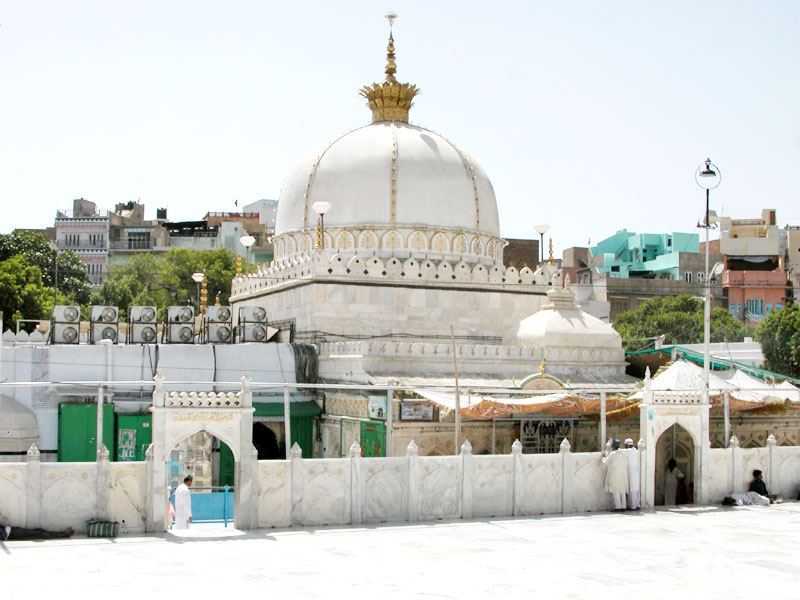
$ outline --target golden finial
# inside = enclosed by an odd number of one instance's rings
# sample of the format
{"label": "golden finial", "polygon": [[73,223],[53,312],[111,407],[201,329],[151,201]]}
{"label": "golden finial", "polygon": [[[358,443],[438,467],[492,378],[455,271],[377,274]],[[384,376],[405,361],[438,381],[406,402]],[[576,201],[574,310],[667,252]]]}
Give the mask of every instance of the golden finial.
{"label": "golden finial", "polygon": [[399,83],[395,77],[397,70],[394,38],[393,37],[393,24],[397,17],[395,13],[390,13],[386,15],[390,27],[385,70],[385,81],[381,83],[375,83],[361,88],[360,94],[368,100],[368,105],[372,112],[373,123],[388,121],[396,121],[408,123],[408,113],[413,103],[413,99],[419,91],[415,85],[407,83]]}
{"label": "golden finial", "polygon": [[554,260],[553,242],[552,237],[549,240],[549,257],[548,262],[553,262]]}
{"label": "golden finial", "polygon": [[543,359],[540,364],[539,369],[539,374],[544,374],[545,372],[545,359]]}

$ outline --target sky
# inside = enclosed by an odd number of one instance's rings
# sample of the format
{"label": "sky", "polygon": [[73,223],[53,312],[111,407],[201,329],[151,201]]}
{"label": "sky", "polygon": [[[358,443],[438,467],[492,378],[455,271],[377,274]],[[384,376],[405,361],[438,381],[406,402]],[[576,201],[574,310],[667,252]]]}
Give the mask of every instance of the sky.
{"label": "sky", "polygon": [[156,207],[167,207],[170,220],[199,219],[207,212],[279,195],[281,184],[294,165],[345,131],[369,122],[370,114],[357,89],[383,77],[387,28],[383,14],[395,11],[398,78],[421,87],[410,121],[441,133],[478,160],[493,181],[504,237],[535,237],[534,225],[549,224],[556,250],[598,241],[623,228],[648,232],[695,231],[705,198],[693,179],[696,166],[709,155],[722,171],[722,185],[712,193],[712,209],[734,217],[758,217],[762,208],[776,208],[779,224],[800,225],[798,174],[800,149],[800,1],[585,2],[357,1],[227,2],[140,0],[136,2],[0,0],[0,231],[52,225],[56,210],[70,207],[73,198],[85,197],[108,209],[118,202],[141,199],[153,219]]}

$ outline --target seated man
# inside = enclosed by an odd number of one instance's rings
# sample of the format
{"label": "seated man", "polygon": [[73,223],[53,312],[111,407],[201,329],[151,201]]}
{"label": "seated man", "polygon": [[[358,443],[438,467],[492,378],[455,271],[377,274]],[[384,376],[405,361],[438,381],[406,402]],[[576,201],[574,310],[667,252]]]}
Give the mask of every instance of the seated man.
{"label": "seated man", "polygon": [[35,528],[31,529],[7,525],[0,523],[0,541],[18,541],[22,540],[26,541],[69,538],[74,534],[73,528],[68,528],[62,531],[50,531],[39,528]]}
{"label": "seated man", "polygon": [[768,491],[765,483],[763,479],[763,474],[761,470],[757,469],[752,472],[753,479],[750,483],[749,487],[749,491],[757,493],[762,496],[769,497]]}

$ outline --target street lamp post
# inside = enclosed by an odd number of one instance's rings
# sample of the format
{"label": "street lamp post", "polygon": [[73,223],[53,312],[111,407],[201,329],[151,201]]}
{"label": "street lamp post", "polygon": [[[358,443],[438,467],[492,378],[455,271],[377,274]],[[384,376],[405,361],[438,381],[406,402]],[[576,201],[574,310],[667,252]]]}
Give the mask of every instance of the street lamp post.
{"label": "street lamp post", "polygon": [[312,204],[312,208],[318,216],[318,222],[316,230],[316,247],[321,250],[324,250],[325,245],[324,234],[324,215],[330,210],[331,204],[326,201],[317,201]]}
{"label": "street lamp post", "polygon": [[192,274],[192,279],[196,284],[196,300],[197,314],[201,313],[200,312],[200,291],[201,283],[204,281],[205,277],[204,273],[200,272],[196,272]]}
{"label": "street lamp post", "polygon": [[535,226],[535,230],[540,236],[540,262],[543,263],[544,261],[544,237],[545,233],[549,230],[549,225],[542,224]]}
{"label": "street lamp post", "polygon": [[246,257],[245,257],[248,263],[250,262],[250,248],[254,245],[256,241],[256,237],[247,234],[240,237],[240,243],[245,247]]}
{"label": "street lamp post", "polygon": [[713,226],[710,220],[710,190],[719,186],[721,179],[721,174],[717,166],[708,158],[696,169],[695,179],[699,187],[706,191],[706,209],[703,223],[697,225],[705,230],[705,265],[704,284],[705,288],[704,301],[704,402],[707,405],[710,401],[710,335],[711,313],[711,287],[709,265],[710,260],[709,237],[709,231]]}

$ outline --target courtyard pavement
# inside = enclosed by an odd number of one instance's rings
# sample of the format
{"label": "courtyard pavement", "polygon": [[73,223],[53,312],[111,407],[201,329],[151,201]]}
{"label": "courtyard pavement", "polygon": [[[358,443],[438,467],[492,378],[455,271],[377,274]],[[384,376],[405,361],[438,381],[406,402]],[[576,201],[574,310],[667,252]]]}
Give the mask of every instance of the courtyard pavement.
{"label": "courtyard pavement", "polygon": [[0,542],[0,598],[12,600],[67,598],[93,599],[208,598],[241,598],[257,594],[260,598],[304,599],[365,598],[488,599],[533,598],[632,599],[800,598],[800,502],[767,507],[687,507],[643,513],[605,514],[338,528],[263,530],[245,533],[213,525],[196,525],[184,535],[127,536],[112,540],[79,538],[44,542]]}

